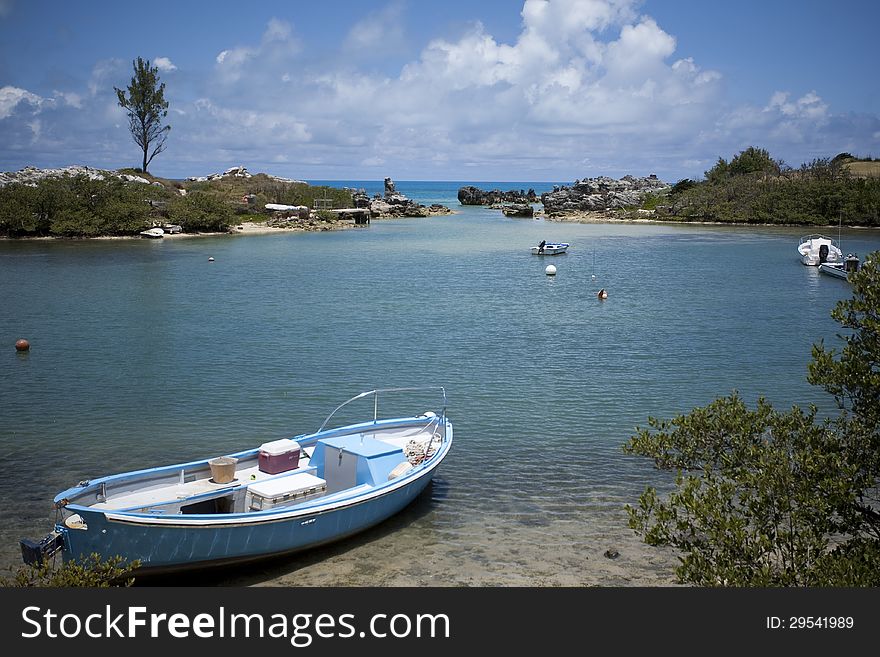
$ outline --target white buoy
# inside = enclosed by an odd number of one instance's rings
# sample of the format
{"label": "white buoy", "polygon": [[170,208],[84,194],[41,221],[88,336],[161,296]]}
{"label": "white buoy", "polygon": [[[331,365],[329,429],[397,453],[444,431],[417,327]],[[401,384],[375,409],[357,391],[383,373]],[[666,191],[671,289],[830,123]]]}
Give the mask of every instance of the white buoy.
{"label": "white buoy", "polygon": [[214,261],[214,257],[209,257],[208,260],[209,262],[213,262]]}
{"label": "white buoy", "polygon": [[556,266],[551,264],[546,267],[545,270],[546,275],[550,276],[554,276],[556,274],[557,270]]}

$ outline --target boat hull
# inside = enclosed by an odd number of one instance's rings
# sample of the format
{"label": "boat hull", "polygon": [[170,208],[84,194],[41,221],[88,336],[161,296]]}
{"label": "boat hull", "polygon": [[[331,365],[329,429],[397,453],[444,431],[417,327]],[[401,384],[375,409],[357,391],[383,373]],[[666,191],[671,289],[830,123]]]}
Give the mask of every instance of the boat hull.
{"label": "boat hull", "polygon": [[534,255],[557,255],[566,253],[567,249],[570,245],[568,244],[548,244],[541,248],[536,246],[531,248],[531,253]]}
{"label": "boat hull", "polygon": [[807,266],[819,266],[825,262],[834,263],[841,263],[843,260],[843,255],[841,250],[834,240],[823,235],[814,234],[802,238],[798,248],[798,253],[802,263]]}
{"label": "boat hull", "polygon": [[825,263],[823,263],[817,268],[820,273],[848,281],[848,273],[843,265],[832,265]]}
{"label": "boat hull", "polygon": [[380,523],[401,511],[417,497],[432,480],[433,470],[373,499],[351,502],[338,508],[303,510],[295,514],[278,514],[274,517],[261,518],[259,522],[196,525],[190,524],[157,524],[146,518],[140,519],[95,511],[78,511],[87,526],[88,530],[70,529],[60,524],[56,529],[64,535],[64,560],[80,559],[95,552],[105,558],[118,555],[128,562],[140,561],[139,572],[161,573],[246,562],[298,552],[348,537]]}
{"label": "boat hull", "polygon": [[[432,387],[443,394],[441,413],[427,412],[413,417],[377,419],[379,394],[419,391],[423,388],[393,388],[363,392],[336,408],[315,433],[277,441],[300,457],[286,467],[269,467],[262,457],[275,442],[226,456],[118,474],[82,482],[54,497],[61,516],[51,533],[38,542],[22,539],[22,556],[27,563],[39,563],[60,551],[64,561],[79,560],[95,555],[105,560],[117,557],[137,565],[138,572],[166,572],[250,561],[298,552],[354,535],[397,514],[423,492],[452,447],[453,426],[446,416],[446,399],[443,387]],[[324,430],[335,413],[352,401],[373,397],[373,420]]]}

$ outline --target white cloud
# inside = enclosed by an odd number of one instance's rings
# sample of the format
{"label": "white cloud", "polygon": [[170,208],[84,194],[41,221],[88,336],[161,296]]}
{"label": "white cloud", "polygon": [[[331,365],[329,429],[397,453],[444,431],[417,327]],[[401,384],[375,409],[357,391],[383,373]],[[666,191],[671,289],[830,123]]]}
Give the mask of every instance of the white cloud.
{"label": "white cloud", "polygon": [[253,56],[254,51],[248,48],[236,48],[234,49],[224,50],[219,53],[216,58],[217,65],[234,66],[240,66],[246,62],[249,58]]}
{"label": "white cloud", "polygon": [[[295,177],[356,177],[360,168],[386,168],[402,178],[455,178],[458,172],[471,170],[470,176],[544,179],[650,173],[694,176],[720,157],[729,157],[749,145],[768,148],[773,156],[792,160],[824,148],[830,155],[845,149],[840,144],[858,144],[854,151],[880,153],[880,118],[834,114],[819,89],[777,92],[764,105],[748,106],[726,99],[722,74],[677,49],[676,37],[641,11],[640,0],[524,0],[519,33],[503,40],[479,22],[472,22],[443,38],[433,38],[401,62],[400,50],[409,52],[405,2],[393,0],[380,10],[357,17],[334,51],[306,48],[294,25],[276,17],[266,22],[261,31],[223,48],[196,89],[169,84],[173,128],[167,150],[156,165],[184,175],[245,163],[254,171],[261,161],[275,173]],[[62,145],[87,138],[109,153],[131,147],[125,120],[111,89],[128,83],[131,62],[113,59],[97,62],[85,89],[64,89],[47,98],[12,86],[0,92],[0,141],[23,147],[31,140]],[[153,60],[165,72],[177,68],[167,57]],[[377,58],[395,55],[394,66],[375,67]]]}
{"label": "white cloud", "polygon": [[81,94],[74,92],[69,92],[55,91],[54,94],[57,97],[62,99],[66,105],[73,107],[77,109],[82,109],[83,105],[83,97]]}
{"label": "white cloud", "polygon": [[159,71],[164,72],[169,72],[177,70],[177,66],[167,57],[155,57],[152,63]]}
{"label": "white cloud", "polygon": [[[435,39],[426,44],[417,58],[403,65],[398,76],[383,76],[356,69],[357,57],[337,67],[303,68],[292,26],[278,20],[270,21],[259,41],[227,48],[217,56],[216,81],[209,92],[219,146],[242,126],[219,127],[222,121],[247,121],[255,152],[262,137],[270,149],[273,136],[259,125],[285,126],[295,143],[324,143],[326,159],[335,158],[369,167],[411,160],[421,167],[456,167],[455,162],[511,162],[513,158],[535,167],[575,165],[594,152],[598,161],[608,161],[611,152],[626,151],[627,143],[644,151],[660,135],[685,135],[718,97],[720,73],[702,70],[691,58],[671,61],[676,41],[651,18],[637,15],[638,0],[526,0],[522,7],[522,29],[513,43],[500,42],[477,21],[455,38]],[[354,23],[341,50],[380,48],[384,42],[398,38],[404,6],[394,2]],[[298,90],[293,96],[283,83],[295,78]],[[286,123],[279,120],[279,102],[285,109]],[[199,125],[200,139],[212,139]]]}
{"label": "white cloud", "polygon": [[30,129],[32,133],[32,141],[36,141],[41,137],[42,129],[42,123],[38,117],[26,123]]}
{"label": "white cloud", "polygon": [[828,113],[828,107],[814,91],[811,91],[795,101],[789,101],[789,92],[775,92],[764,110],[768,112],[778,112],[789,118],[815,120],[822,120],[826,118]]}
{"label": "white cloud", "polygon": [[384,52],[392,51],[403,42],[404,36],[402,21],[404,6],[400,0],[396,0],[379,11],[372,13],[363,19],[355,23],[346,36],[343,47],[350,52],[375,54],[377,50]]}
{"label": "white cloud", "polygon": [[238,46],[221,51],[216,57],[216,81],[220,84],[228,86],[243,82],[252,86],[259,84],[275,84],[285,71],[291,60],[301,49],[300,43],[295,39],[292,26],[287,22],[273,17],[267,23],[259,44]]}
{"label": "white cloud", "polygon": [[24,89],[11,86],[5,86],[0,89],[0,119],[5,119],[11,116],[13,112],[19,104],[26,103],[30,105],[32,109],[38,111],[45,100],[39,96]]}
{"label": "white cloud", "polygon": [[[114,83],[118,84],[122,82],[125,68],[125,62],[120,59],[112,58],[114,59],[102,60],[96,63],[92,70],[88,85],[89,94],[94,97],[112,87]],[[122,84],[119,86],[126,86]]]}

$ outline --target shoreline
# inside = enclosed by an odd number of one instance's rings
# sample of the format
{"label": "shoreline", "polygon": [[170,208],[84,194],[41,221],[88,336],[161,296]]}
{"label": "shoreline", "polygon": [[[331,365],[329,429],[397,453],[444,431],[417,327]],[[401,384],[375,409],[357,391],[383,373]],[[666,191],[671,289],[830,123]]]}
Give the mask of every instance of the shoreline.
{"label": "shoreline", "polygon": [[[609,216],[605,211],[574,211],[570,213],[561,215],[546,215],[542,209],[535,213],[534,218],[555,223],[604,224],[642,224],[719,226],[742,227],[772,227],[813,229],[838,228],[838,224],[801,224],[779,223],[754,223],[711,221],[679,220],[667,220],[648,217],[619,217]],[[842,225],[846,228],[851,229],[879,230],[880,226]]]}
{"label": "shoreline", "polygon": [[[74,237],[62,236],[24,236],[18,237],[0,236],[0,241],[85,241],[142,240],[154,241],[158,239],[189,239],[203,237],[246,236],[291,233],[318,232],[328,232],[367,227],[363,225],[358,225],[348,218],[319,224],[294,224],[282,226],[269,226],[263,222],[242,221],[224,231],[187,233],[166,233],[160,238],[147,238],[139,234],[131,235],[121,235],[81,236]],[[459,214],[455,209],[444,212],[431,213],[426,217],[387,216],[372,218],[380,221],[393,219],[438,217]]]}
{"label": "shoreline", "polygon": [[[609,216],[605,211],[577,211],[561,215],[548,215],[542,210],[538,210],[532,219],[555,223],[598,224],[638,224],[719,226],[742,227],[770,227],[816,229],[833,228],[838,226],[832,224],[804,224],[754,223],[707,221],[666,220],[649,217],[621,217]],[[245,221],[237,224],[226,231],[166,234],[161,239],[191,239],[203,237],[246,236],[314,232],[329,232],[366,227],[349,220],[340,220],[319,225],[309,225],[269,226],[264,223]],[[113,235],[72,237],[62,236],[24,236],[18,237],[0,236],[0,241],[91,241],[142,240],[152,239],[137,235]],[[846,229],[867,230],[880,230],[879,226],[843,225]],[[446,216],[459,213],[458,209],[446,212],[430,214],[429,217]],[[399,219],[408,217],[376,217],[377,220]]]}

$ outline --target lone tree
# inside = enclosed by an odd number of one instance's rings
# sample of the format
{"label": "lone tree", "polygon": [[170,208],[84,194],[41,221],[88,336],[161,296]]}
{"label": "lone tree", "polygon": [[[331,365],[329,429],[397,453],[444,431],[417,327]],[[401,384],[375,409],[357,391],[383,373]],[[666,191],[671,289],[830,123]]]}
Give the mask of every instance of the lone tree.
{"label": "lone tree", "polygon": [[127,111],[129,119],[129,128],[134,140],[143,151],[142,171],[146,174],[148,165],[156,155],[164,151],[168,133],[171,129],[170,125],[161,125],[167,114],[168,103],[164,98],[165,83],[159,83],[158,68],[150,66],[150,62],[139,57],[133,62],[134,74],[127,89],[128,96],[124,90],[114,87],[118,97],[118,104]]}
{"label": "lone tree", "polygon": [[815,345],[807,380],[833,394],[840,410],[838,418],[817,420],[817,409],[778,411],[762,398],[753,411],[735,394],[670,420],[648,419],[649,428],[640,428],[624,447],[627,452],[652,458],[658,468],[677,472],[675,488],[665,498],[649,487],[640,497],[638,506],[627,506],[631,528],[642,534],[647,544],[674,546],[681,554],[677,574],[681,582],[704,586],[880,586],[880,329],[880,252],[875,252],[852,278],[853,298],[840,302],[831,314],[847,331],[840,351]]}

